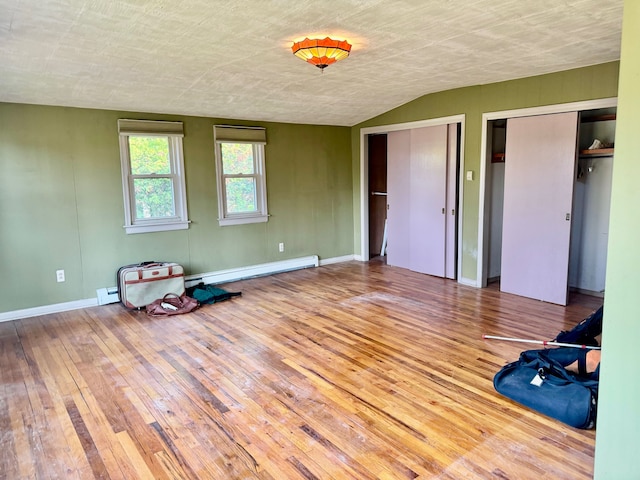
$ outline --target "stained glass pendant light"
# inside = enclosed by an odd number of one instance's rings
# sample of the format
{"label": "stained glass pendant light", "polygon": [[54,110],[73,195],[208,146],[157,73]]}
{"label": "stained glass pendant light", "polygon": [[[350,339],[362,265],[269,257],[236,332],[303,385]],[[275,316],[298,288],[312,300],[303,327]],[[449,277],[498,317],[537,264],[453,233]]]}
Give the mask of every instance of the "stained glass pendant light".
{"label": "stained glass pendant light", "polygon": [[323,39],[312,39],[306,38],[299,42],[293,42],[292,50],[295,55],[305,61],[314,65],[322,70],[328,66],[349,56],[351,46],[346,40],[335,40],[328,37]]}

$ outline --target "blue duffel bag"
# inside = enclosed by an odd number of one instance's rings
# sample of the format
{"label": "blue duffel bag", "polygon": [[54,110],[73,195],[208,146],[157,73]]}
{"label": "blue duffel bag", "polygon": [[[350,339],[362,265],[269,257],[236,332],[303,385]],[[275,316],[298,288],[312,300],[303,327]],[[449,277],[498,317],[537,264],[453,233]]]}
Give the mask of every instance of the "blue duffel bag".
{"label": "blue duffel bag", "polygon": [[519,360],[506,365],[494,376],[494,388],[501,394],[527,407],[579,429],[594,429],[596,417],[598,386],[598,372],[590,374],[575,374],[566,370],[565,366],[577,361],[584,366],[587,350],[567,347],[550,349],[525,351],[521,353]]}

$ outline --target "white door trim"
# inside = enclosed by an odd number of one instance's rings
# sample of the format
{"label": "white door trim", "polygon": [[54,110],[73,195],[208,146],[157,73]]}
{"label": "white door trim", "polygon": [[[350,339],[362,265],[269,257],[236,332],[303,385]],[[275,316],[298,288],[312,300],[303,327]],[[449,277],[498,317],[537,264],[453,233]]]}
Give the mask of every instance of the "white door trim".
{"label": "white door trim", "polygon": [[483,113],[482,120],[480,158],[480,170],[478,228],[478,249],[476,287],[483,287],[487,286],[487,276],[485,248],[485,231],[488,219],[485,219],[486,185],[487,163],[487,140],[488,122],[493,120],[567,112],[588,110],[602,108],[617,107],[617,97],[608,98],[560,104],[556,104],[519,109]]}
{"label": "white door trim", "polygon": [[360,230],[361,237],[360,246],[361,255],[354,258],[361,261],[368,261],[369,257],[368,192],[368,144],[365,137],[370,134],[379,134],[403,130],[448,124],[461,124],[460,152],[459,150],[460,162],[458,185],[459,204],[458,213],[458,238],[456,239],[458,247],[457,276],[458,282],[461,282],[462,244],[461,238],[462,232],[463,179],[464,165],[464,159],[465,113],[451,116],[418,121],[361,128],[360,133]]}

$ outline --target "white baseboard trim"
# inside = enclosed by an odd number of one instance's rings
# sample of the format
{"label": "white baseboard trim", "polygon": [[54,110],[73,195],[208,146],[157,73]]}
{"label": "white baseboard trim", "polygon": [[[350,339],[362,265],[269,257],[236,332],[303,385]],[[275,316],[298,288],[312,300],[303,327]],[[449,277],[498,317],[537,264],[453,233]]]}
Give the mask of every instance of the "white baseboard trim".
{"label": "white baseboard trim", "polygon": [[96,298],[87,299],[74,301],[48,305],[24,309],[0,313],[0,322],[10,321],[15,320],[32,317],[56,313],[91,307],[97,306],[98,303]]}
{"label": "white baseboard trim", "polygon": [[460,277],[457,282],[463,285],[479,288],[480,287],[477,282],[476,279],[472,279],[468,278]]}
{"label": "white baseboard trim", "polygon": [[319,265],[322,266],[338,263],[346,262],[355,260],[355,256],[353,255],[344,255],[346,256],[335,257],[326,259],[322,259],[319,261]]}

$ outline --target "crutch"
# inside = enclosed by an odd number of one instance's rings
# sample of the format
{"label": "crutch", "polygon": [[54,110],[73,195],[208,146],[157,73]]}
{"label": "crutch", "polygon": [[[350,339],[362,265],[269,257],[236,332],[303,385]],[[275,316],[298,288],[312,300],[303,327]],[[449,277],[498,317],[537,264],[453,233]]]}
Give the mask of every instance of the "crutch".
{"label": "crutch", "polygon": [[507,341],[527,343],[537,344],[545,346],[557,346],[579,348],[583,349],[587,349],[600,350],[602,347],[596,346],[585,345],[548,341],[542,340],[526,339],[505,337],[488,335],[483,335],[482,338],[485,339],[490,339]]}

